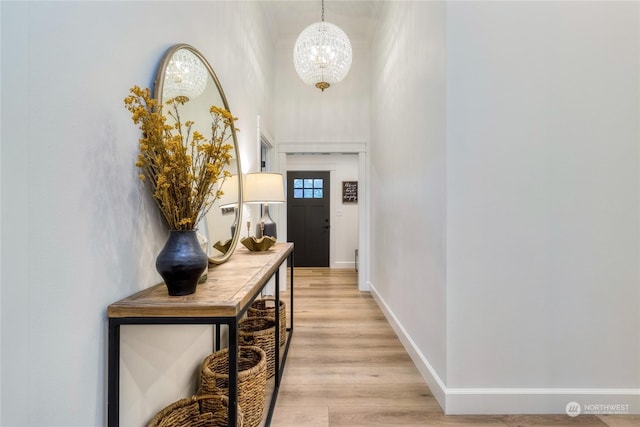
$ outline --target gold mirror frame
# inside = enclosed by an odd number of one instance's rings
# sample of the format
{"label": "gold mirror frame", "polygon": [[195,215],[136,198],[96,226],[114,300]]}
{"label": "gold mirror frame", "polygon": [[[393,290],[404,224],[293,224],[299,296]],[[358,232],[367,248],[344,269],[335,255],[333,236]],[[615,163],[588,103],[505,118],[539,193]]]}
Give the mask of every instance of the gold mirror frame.
{"label": "gold mirror frame", "polygon": [[[224,263],[231,255],[235,249],[241,232],[240,222],[243,206],[242,179],[238,179],[237,195],[238,199],[237,207],[232,211],[224,214],[220,204],[220,199],[216,200],[204,219],[206,223],[208,240],[207,245],[207,253],[210,266]],[[202,108],[208,117],[211,105],[222,107],[230,111],[227,100],[221,85],[212,67],[198,50],[187,44],[176,44],[167,50],[158,67],[154,83],[154,97],[159,103],[163,103],[163,92],[167,70],[173,56],[182,49],[187,50],[201,61],[208,73],[207,83],[203,93],[204,97],[197,97],[185,105],[197,105],[197,109]],[[210,229],[219,226],[222,230],[230,224],[222,224],[221,215],[235,215],[231,225],[227,230],[234,230],[231,239],[214,241],[211,237]],[[241,176],[241,169],[239,151],[236,130],[233,124],[231,129],[234,148],[233,150],[234,160],[231,165],[236,170],[231,172]],[[208,92],[216,89],[220,99],[207,98]],[[196,125],[203,135],[207,135],[211,132],[201,128],[202,124],[196,120]],[[224,254],[213,246],[228,248]],[[213,256],[217,253],[222,253],[222,255]],[[190,116],[185,119],[194,120]],[[216,88],[211,88],[212,83]]]}

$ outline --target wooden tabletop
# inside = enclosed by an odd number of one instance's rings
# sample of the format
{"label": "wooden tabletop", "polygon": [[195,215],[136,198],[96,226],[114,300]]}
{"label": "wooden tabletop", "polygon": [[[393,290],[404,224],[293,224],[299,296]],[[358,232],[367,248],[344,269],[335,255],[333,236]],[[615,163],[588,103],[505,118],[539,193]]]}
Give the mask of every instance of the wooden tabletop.
{"label": "wooden tabletop", "polygon": [[146,289],[110,305],[107,310],[108,318],[147,317],[235,317],[244,309],[251,299],[270,278],[293,250],[293,243],[278,243],[265,252],[252,252],[239,245],[227,262],[209,269],[206,282],[198,284],[195,294],[183,296],[169,296],[165,284],[161,283]]}

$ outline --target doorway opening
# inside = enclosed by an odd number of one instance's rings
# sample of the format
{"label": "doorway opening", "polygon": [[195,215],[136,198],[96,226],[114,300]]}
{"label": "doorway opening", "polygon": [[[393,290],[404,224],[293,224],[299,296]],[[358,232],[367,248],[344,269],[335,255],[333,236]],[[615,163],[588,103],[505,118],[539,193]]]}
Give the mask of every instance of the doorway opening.
{"label": "doorway opening", "polygon": [[[369,210],[368,189],[369,166],[365,143],[281,143],[277,145],[277,168],[284,174],[293,171],[329,171],[331,185],[329,225],[329,267],[339,269],[357,269],[359,290],[369,291]],[[345,202],[342,193],[345,182],[353,183],[357,181],[357,202]],[[285,223],[289,223],[288,208],[281,213],[286,216]],[[288,235],[282,238],[291,241]],[[297,255],[299,249],[296,245],[295,250]]]}

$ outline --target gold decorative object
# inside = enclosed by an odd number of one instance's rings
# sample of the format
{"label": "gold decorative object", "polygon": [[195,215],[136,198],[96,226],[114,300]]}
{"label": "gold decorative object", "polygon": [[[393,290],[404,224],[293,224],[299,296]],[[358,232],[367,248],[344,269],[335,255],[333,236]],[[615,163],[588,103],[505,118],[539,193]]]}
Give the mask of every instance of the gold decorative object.
{"label": "gold decorative object", "polygon": [[248,249],[251,251],[265,251],[267,250],[276,243],[276,238],[269,236],[265,236],[258,238],[251,236],[241,239],[241,243]]}
{"label": "gold decorative object", "polygon": [[231,245],[232,241],[232,239],[228,239],[227,241],[223,242],[219,241],[214,244],[213,247],[219,251],[224,254],[228,251]]}

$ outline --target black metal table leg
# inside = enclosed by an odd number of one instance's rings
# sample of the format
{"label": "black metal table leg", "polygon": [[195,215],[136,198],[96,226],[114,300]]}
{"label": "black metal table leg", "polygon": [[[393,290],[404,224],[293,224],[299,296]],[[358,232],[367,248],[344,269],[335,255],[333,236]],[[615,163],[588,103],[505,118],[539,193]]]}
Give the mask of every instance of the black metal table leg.
{"label": "black metal table leg", "polygon": [[119,427],[119,383],[120,331],[120,324],[114,319],[109,319],[108,324],[108,371],[107,376],[108,388],[107,407],[108,427]]}
{"label": "black metal table leg", "polygon": [[219,323],[215,323],[215,332],[214,351],[216,351],[216,352],[220,350],[221,334],[221,327]]}
{"label": "black metal table leg", "polygon": [[276,404],[282,377],[284,372],[284,365],[286,361],[293,332],[293,272],[293,251],[289,256],[291,272],[290,289],[290,327],[287,329],[285,324],[286,338],[282,358],[282,367],[280,363],[279,324],[279,305],[280,301],[279,270],[275,274],[275,315],[276,319],[275,344],[277,349],[275,353],[276,362],[275,375],[275,383],[274,390],[265,422],[265,426],[270,427]]}
{"label": "black metal table leg", "polygon": [[290,326],[291,332],[293,332],[294,324],[294,310],[293,306],[294,302],[294,252],[292,251],[289,256],[290,270]]}
{"label": "black metal table leg", "polygon": [[280,321],[280,309],[279,311],[280,303],[280,279],[279,268],[275,273],[275,345],[275,383],[275,387],[278,388],[280,384],[280,353],[279,349],[280,347],[279,343]]}
{"label": "black metal table leg", "polygon": [[228,348],[229,368],[229,385],[228,392],[229,406],[228,417],[229,427],[237,427],[238,395],[238,357],[239,353],[238,336],[238,323],[237,319],[233,319],[229,324],[229,344]]}

